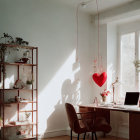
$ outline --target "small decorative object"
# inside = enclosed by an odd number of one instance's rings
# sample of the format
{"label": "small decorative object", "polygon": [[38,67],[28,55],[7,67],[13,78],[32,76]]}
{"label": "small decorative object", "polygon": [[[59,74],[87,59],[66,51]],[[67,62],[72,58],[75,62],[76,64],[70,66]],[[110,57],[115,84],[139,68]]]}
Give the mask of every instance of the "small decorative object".
{"label": "small decorative object", "polygon": [[115,85],[120,85],[120,83],[118,79],[118,76],[113,84],[112,82],[113,94],[113,104],[116,104],[115,99],[115,94],[114,96],[115,92]]}
{"label": "small decorative object", "polygon": [[21,100],[20,96],[15,96],[15,100],[16,102],[20,102]]}
{"label": "small decorative object", "polygon": [[21,60],[20,58],[21,62],[26,63],[28,63],[26,62],[30,59],[26,58],[21,58]]}
{"label": "small decorative object", "polygon": [[29,59],[27,58],[22,58],[17,61],[14,62],[16,63],[23,63],[23,64],[28,62]]}
{"label": "small decorative object", "polygon": [[101,87],[106,81],[107,80],[107,76],[106,72],[101,73],[103,74],[94,73],[92,77],[96,84]]}
{"label": "small decorative object", "polygon": [[93,103],[95,106],[98,106],[98,101],[97,97],[95,97]]}
{"label": "small decorative object", "polygon": [[27,122],[29,118],[31,114],[31,113],[25,112],[26,120]]}
{"label": "small decorative object", "polygon": [[27,87],[26,85],[27,89],[31,89],[32,88],[33,80],[28,80],[26,81]]}
{"label": "small decorative object", "polygon": [[29,61],[30,55],[30,51],[28,50],[23,53],[23,57],[14,63],[27,63]]}
{"label": "small decorative object", "polygon": [[16,80],[16,81],[13,88],[16,89],[23,89],[25,87],[25,83],[22,83],[24,82],[20,80]]}
{"label": "small decorative object", "polygon": [[106,98],[108,95],[109,93],[110,95],[110,91],[107,91],[106,89],[102,92],[100,93],[102,94],[100,94],[102,98],[102,101],[105,102],[106,102]]}
{"label": "small decorative object", "polygon": [[28,50],[23,53],[23,58],[21,58],[21,61],[25,62],[23,63],[27,63],[27,62],[29,59],[30,55],[30,51]]}

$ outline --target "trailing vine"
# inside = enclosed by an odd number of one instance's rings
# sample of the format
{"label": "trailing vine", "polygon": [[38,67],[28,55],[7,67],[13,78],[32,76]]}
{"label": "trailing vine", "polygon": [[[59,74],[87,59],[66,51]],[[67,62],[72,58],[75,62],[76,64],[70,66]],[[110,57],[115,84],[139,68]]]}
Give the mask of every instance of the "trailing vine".
{"label": "trailing vine", "polygon": [[15,39],[10,35],[7,33],[3,33],[3,35],[4,36],[0,37],[0,43],[3,44],[7,44],[20,45],[24,46],[25,45],[29,45],[29,42],[25,41],[21,38],[20,37],[16,37]]}

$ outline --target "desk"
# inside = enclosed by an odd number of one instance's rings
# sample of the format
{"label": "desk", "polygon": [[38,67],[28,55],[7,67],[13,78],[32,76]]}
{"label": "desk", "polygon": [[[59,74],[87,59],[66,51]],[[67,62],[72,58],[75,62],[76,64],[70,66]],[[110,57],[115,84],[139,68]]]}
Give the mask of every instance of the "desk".
{"label": "desk", "polygon": [[93,104],[89,105],[79,105],[79,110],[80,112],[93,111],[93,110],[96,111],[97,115],[105,117],[109,124],[110,122],[110,111],[118,111],[125,112],[129,113],[129,140],[140,140],[140,108],[136,108],[132,109],[134,108],[129,109],[119,108],[115,108],[112,106],[98,106],[98,107],[93,105]]}

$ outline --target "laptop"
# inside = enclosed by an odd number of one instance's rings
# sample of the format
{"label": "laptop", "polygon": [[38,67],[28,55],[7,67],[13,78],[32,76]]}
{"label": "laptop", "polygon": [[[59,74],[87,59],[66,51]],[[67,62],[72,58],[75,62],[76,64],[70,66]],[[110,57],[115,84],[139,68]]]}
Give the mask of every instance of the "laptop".
{"label": "laptop", "polygon": [[139,92],[126,92],[125,100],[123,105],[116,105],[113,107],[120,108],[127,108],[125,109],[129,108],[133,108],[138,107],[139,96],[140,94]]}

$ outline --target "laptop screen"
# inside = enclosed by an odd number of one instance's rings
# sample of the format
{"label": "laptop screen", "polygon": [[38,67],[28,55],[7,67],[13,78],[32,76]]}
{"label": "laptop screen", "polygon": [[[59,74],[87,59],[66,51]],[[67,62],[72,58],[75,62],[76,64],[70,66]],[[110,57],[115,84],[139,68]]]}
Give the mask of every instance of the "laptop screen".
{"label": "laptop screen", "polygon": [[138,104],[139,96],[139,92],[126,92],[125,101],[124,105],[137,105]]}

